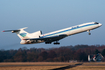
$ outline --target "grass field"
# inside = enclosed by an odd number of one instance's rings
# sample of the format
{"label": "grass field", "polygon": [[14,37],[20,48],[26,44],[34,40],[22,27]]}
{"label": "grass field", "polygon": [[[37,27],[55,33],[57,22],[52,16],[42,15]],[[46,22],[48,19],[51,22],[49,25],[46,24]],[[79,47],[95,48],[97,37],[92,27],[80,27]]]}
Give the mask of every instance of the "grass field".
{"label": "grass field", "polygon": [[13,62],[6,62],[8,63],[4,62],[6,63],[0,63],[0,70],[105,70],[105,62],[91,62],[79,63],[80,62],[76,63],[60,62],[15,62],[17,63]]}

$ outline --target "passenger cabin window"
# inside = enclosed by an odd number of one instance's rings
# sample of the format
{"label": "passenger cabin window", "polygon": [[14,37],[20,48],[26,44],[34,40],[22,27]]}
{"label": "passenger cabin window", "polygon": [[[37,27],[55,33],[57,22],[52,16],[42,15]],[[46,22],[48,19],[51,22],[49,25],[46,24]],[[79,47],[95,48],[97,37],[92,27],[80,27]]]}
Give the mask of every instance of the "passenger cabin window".
{"label": "passenger cabin window", "polygon": [[100,24],[96,22],[95,22],[94,24]]}

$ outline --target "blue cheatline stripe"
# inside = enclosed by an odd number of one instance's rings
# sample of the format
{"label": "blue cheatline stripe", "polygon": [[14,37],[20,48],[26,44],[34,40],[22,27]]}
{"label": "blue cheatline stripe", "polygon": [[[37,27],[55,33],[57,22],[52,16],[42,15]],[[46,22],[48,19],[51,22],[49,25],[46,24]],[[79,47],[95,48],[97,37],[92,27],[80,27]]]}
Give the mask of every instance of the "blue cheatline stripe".
{"label": "blue cheatline stripe", "polygon": [[43,36],[44,37],[55,35],[66,32],[77,29],[89,26],[95,25],[97,24],[89,24],[87,25],[82,26],[78,27],[80,26],[75,27],[74,25],[74,28],[62,31],[55,33]]}

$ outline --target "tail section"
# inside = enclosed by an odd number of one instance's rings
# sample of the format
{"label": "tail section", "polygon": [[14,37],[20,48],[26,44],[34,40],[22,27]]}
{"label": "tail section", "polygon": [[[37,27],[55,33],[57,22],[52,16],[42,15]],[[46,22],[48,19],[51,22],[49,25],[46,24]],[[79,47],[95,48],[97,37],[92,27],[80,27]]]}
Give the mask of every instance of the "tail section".
{"label": "tail section", "polygon": [[30,34],[24,30],[24,29],[28,28],[26,27],[24,28],[18,29],[21,31],[16,32],[14,32],[18,35],[20,39],[26,39],[31,37],[27,36]]}
{"label": "tail section", "polygon": [[26,28],[21,28],[17,30],[6,30],[1,32],[9,32],[16,33],[21,40],[31,38],[39,38],[42,33],[43,32],[39,31],[33,33],[29,33],[24,30],[25,29],[28,27],[24,27]]}
{"label": "tail section", "polygon": [[19,37],[21,39],[26,39],[31,37],[27,36],[29,35],[29,33],[23,30],[27,28],[27,27],[23,28],[21,28],[17,30],[6,30],[1,32],[9,32],[16,33]]}

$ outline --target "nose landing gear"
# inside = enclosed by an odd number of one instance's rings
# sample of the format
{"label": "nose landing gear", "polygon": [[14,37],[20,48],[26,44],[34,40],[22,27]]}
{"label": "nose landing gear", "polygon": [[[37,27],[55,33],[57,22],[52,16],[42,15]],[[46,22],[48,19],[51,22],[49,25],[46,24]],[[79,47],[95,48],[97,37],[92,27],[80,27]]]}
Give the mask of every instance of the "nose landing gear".
{"label": "nose landing gear", "polygon": [[91,35],[90,30],[86,31],[90,33],[88,34]]}

